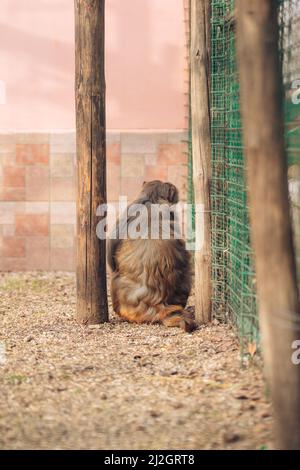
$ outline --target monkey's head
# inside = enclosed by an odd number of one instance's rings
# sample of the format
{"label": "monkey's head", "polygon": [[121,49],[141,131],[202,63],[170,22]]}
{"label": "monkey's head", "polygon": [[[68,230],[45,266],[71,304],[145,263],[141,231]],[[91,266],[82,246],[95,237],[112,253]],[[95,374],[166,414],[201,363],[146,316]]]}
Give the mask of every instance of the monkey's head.
{"label": "monkey's head", "polygon": [[179,198],[179,194],[176,186],[168,182],[162,182],[158,180],[152,181],[143,183],[141,195],[142,199],[144,197],[152,203],[154,204],[166,202],[169,204],[174,204],[178,203]]}

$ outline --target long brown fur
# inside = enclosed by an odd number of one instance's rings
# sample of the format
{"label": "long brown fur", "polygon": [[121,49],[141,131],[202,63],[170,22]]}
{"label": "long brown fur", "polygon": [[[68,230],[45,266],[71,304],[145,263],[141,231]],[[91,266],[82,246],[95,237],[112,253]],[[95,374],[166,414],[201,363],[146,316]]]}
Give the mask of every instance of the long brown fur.
{"label": "long brown fur", "polygon": [[[170,227],[171,239],[108,239],[108,261],[112,270],[111,293],[114,311],[128,321],[138,323],[160,323],[172,327],[180,327],[189,332],[195,329],[196,325],[191,314],[184,309],[191,289],[191,276],[190,257],[183,240],[174,238],[174,224],[171,220]],[[144,183],[140,197],[132,204],[144,204],[147,208],[148,220],[150,220],[151,204],[165,204],[169,206],[178,203],[178,190],[173,184],[156,181]],[[132,219],[123,216],[117,224],[117,232],[123,223],[127,225]]]}

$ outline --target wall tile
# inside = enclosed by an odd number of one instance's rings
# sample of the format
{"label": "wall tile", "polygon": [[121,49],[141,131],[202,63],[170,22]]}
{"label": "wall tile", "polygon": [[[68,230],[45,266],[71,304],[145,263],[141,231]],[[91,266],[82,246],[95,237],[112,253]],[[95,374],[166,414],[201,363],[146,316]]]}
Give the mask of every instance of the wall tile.
{"label": "wall tile", "polygon": [[142,155],[129,155],[124,154],[122,155],[121,174],[121,178],[126,177],[124,178],[131,177],[142,177],[144,176],[145,168],[144,156]]}
{"label": "wall tile", "polygon": [[9,152],[0,154],[0,167],[10,166],[14,166],[16,163],[16,153],[7,153]]}
{"label": "wall tile", "polygon": [[28,269],[26,263],[26,259],[24,258],[8,258],[2,257],[0,260],[0,271],[24,271]]}
{"label": "wall tile", "polygon": [[121,150],[122,154],[147,154],[156,153],[158,143],[162,142],[166,139],[164,133],[141,132],[137,133],[133,132],[125,132],[121,134]]}
{"label": "wall tile", "polygon": [[13,258],[24,258],[25,256],[25,238],[17,237],[5,237],[4,235],[2,242],[2,252],[4,257]]}
{"label": "wall tile", "polygon": [[116,143],[120,143],[121,138],[121,134],[120,131],[114,131],[108,130],[106,134],[106,143],[107,145]]}
{"label": "wall tile", "polygon": [[75,249],[73,248],[52,248],[51,253],[50,264],[50,268],[51,270],[74,271],[75,269]]}
{"label": "wall tile", "polygon": [[116,164],[120,164],[121,160],[121,148],[120,143],[113,143],[107,145],[107,162],[110,163]]}
{"label": "wall tile", "polygon": [[16,228],[16,234],[19,235],[27,236],[44,235],[48,235],[49,231],[49,216],[46,214],[18,214],[15,216]]}
{"label": "wall tile", "polygon": [[50,207],[50,218],[51,224],[75,224],[76,220],[76,206],[75,202],[51,202]]}
{"label": "wall tile", "polygon": [[40,164],[47,165],[49,161],[49,144],[16,144],[16,160],[17,164],[24,165],[31,165]]}
{"label": "wall tile", "polygon": [[141,190],[144,179],[143,177],[123,177],[121,181],[121,194],[122,196],[126,196],[128,197],[128,201],[129,203],[136,198],[139,194]]}
{"label": "wall tile", "polygon": [[51,225],[51,249],[54,248],[69,248],[74,246],[74,241],[75,229],[74,225],[66,224],[62,224],[58,225],[55,224]]}
{"label": "wall tile", "polygon": [[26,238],[26,268],[29,270],[50,270],[50,255],[49,236],[33,236]]}
{"label": "wall tile", "polygon": [[145,180],[147,181],[156,180],[167,181],[168,179],[168,167],[166,166],[161,165],[157,165],[155,166],[146,166],[145,175]]}
{"label": "wall tile", "polygon": [[50,210],[50,206],[49,201],[43,202],[39,202],[34,201],[30,202],[25,202],[22,206],[18,205],[17,208],[17,212],[19,213],[34,214],[48,214]]}
{"label": "wall tile", "polygon": [[25,201],[26,197],[25,187],[23,188],[6,188],[0,189],[0,201]]}
{"label": "wall tile", "polygon": [[50,197],[51,201],[75,201],[75,182],[74,178],[55,177],[51,179],[51,186]]}
{"label": "wall tile", "polygon": [[180,194],[180,199],[186,199],[187,185],[188,172],[188,168],[187,165],[170,165],[168,168],[168,181],[169,181],[175,185],[178,189]]}
{"label": "wall tile", "polygon": [[25,187],[25,168],[21,167],[9,166],[5,166],[3,169],[3,186],[6,188],[21,188]]}
{"label": "wall tile", "polygon": [[69,154],[65,153],[67,154],[53,154],[50,156],[51,170],[51,176],[54,177],[73,177],[75,169],[75,155],[73,154]]}
{"label": "wall tile", "polygon": [[49,133],[39,132],[19,132],[15,134],[15,140],[16,144],[49,144],[50,135]]}
{"label": "wall tile", "polygon": [[110,201],[117,201],[120,193],[120,186],[121,178],[120,171],[121,173],[120,165],[118,165],[109,161],[108,163],[107,170],[107,200]]}
{"label": "wall tile", "polygon": [[50,153],[51,155],[57,153],[61,154],[64,153],[71,154],[75,154],[76,152],[76,139],[75,132],[73,131],[69,132],[65,132],[61,131],[63,132],[58,132],[50,134]]}
{"label": "wall tile", "polygon": [[[6,270],[42,269],[71,270],[75,269],[75,247],[74,238],[76,218],[75,192],[76,186],[74,180],[76,175],[75,158],[75,132],[40,133],[12,133],[0,134],[0,232],[2,247],[0,257],[0,269]],[[129,203],[140,193],[143,181],[152,179],[169,180],[179,187],[182,199],[186,198],[187,172],[187,145],[181,141],[187,139],[187,131],[132,132],[108,131],[106,139],[107,143],[107,187],[108,201],[118,201],[120,195],[127,196]]]}
{"label": "wall tile", "polygon": [[0,133],[0,154],[15,154],[16,147],[15,138],[15,133]]}
{"label": "wall tile", "polygon": [[170,144],[175,144],[182,143],[187,146],[188,138],[188,132],[186,131],[169,131],[167,135],[167,142]]}
{"label": "wall tile", "polygon": [[14,224],[15,218],[15,213],[17,209],[17,203],[10,201],[8,202],[0,202],[0,224]]}
{"label": "wall tile", "polygon": [[153,166],[157,164],[157,155],[155,154],[148,154],[150,155],[145,155],[145,165],[149,166]]}
{"label": "wall tile", "polygon": [[188,159],[187,153],[187,148],[186,144],[180,143],[182,144],[163,144],[159,145],[158,150],[158,154],[157,163],[163,165],[175,165],[187,163]]}
{"label": "wall tile", "polygon": [[49,201],[49,170],[48,166],[43,167],[39,166],[31,166],[26,168],[26,201]]}
{"label": "wall tile", "polygon": [[4,237],[13,237],[15,234],[15,225],[13,224],[4,224],[6,225],[1,225],[2,231],[3,238]]}

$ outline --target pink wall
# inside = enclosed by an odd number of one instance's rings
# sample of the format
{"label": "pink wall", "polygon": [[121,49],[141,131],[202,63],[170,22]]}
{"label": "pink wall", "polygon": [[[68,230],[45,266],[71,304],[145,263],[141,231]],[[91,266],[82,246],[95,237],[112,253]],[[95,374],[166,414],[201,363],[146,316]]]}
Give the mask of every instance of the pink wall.
{"label": "pink wall", "polygon": [[[106,18],[106,41],[107,55],[106,59],[107,83],[107,125],[109,129],[181,129],[185,127],[184,115],[185,93],[185,41],[183,0],[106,0],[107,9]],[[0,79],[6,83],[7,103],[0,105],[0,129],[21,130],[31,129],[40,130],[74,128],[75,124],[73,91],[74,83],[74,33],[73,0],[0,0]]]}

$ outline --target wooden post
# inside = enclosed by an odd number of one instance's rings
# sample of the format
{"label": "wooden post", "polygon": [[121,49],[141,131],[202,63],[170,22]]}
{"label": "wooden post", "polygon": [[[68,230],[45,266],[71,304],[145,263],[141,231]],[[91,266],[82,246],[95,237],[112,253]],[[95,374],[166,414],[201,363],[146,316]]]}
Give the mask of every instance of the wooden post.
{"label": "wooden post", "polygon": [[211,164],[210,108],[209,89],[210,91],[209,76],[210,26],[210,0],[191,0],[191,103],[192,125],[193,171],[194,197],[196,208],[195,224],[196,240],[201,244],[195,252],[195,302],[196,320],[201,323],[207,323],[211,318],[211,231],[210,194]]}
{"label": "wooden post", "polygon": [[278,33],[277,0],[237,0],[237,8],[238,32],[237,36],[242,114],[249,194],[249,202],[252,244],[254,248],[262,344],[266,371],[270,386],[274,406],[277,446],[282,449],[300,449],[300,366],[292,363],[292,343],[300,338],[300,315],[296,274],[295,255],[293,245],[288,191],[282,105],[281,76],[278,46]]}
{"label": "wooden post", "polygon": [[106,203],[106,151],[105,134],[106,130],[105,115],[105,84],[104,61],[104,24],[105,0],[75,0],[75,44],[76,66],[76,117],[77,139],[77,320],[84,324],[93,324],[108,321],[107,291],[106,280],[106,259],[105,240],[98,239],[96,232],[97,223],[96,210],[99,204]]}

